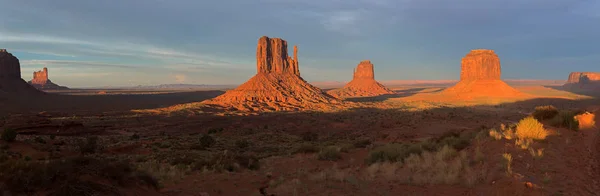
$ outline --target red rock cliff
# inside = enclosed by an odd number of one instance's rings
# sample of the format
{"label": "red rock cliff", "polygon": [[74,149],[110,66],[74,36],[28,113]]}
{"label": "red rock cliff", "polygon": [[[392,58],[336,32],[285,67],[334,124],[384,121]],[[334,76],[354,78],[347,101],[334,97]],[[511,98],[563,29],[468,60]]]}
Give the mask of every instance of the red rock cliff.
{"label": "red rock cliff", "polygon": [[373,65],[370,60],[365,60],[361,61],[354,71],[354,79],[374,79],[374,69]]}
{"label": "red rock cliff", "polygon": [[461,80],[478,80],[482,79],[487,80],[500,80],[501,72],[500,60],[493,50],[483,49],[475,49],[477,50],[472,50],[462,59],[461,66]]}
{"label": "red rock cliff", "polygon": [[567,83],[569,84],[580,83],[599,82],[600,82],[600,72],[574,72],[570,73]]}
{"label": "red rock cliff", "polygon": [[36,84],[46,84],[48,80],[48,70],[45,66],[43,69],[44,70],[38,71],[33,72],[33,78],[31,82],[31,83]]}
{"label": "red rock cliff", "polygon": [[300,75],[298,65],[298,60],[297,53],[298,51],[297,46],[294,46],[294,58],[288,56],[288,49],[287,42],[280,38],[270,38],[266,36],[262,36],[258,41],[257,52],[256,59],[257,57],[257,73],[291,73],[296,75]]}

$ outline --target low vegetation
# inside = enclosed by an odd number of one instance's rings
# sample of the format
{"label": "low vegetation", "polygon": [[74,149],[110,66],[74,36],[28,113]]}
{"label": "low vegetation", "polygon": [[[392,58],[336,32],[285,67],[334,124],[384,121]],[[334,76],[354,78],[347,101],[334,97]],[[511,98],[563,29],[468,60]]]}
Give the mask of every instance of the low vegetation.
{"label": "low vegetation", "polygon": [[557,115],[550,121],[552,126],[570,129],[571,130],[578,131],[579,127],[579,123],[575,118],[576,114],[575,112],[567,111],[560,111],[558,115]]}
{"label": "low vegetation", "polygon": [[555,117],[555,116],[559,114],[559,110],[555,107],[551,105],[548,105],[544,106],[539,106],[535,107],[535,109],[532,115],[536,120],[541,121],[551,119]]}
{"label": "low vegetation", "polygon": [[15,141],[18,133],[15,130],[11,129],[4,129],[1,135],[0,139],[5,140],[3,141],[11,142]]}
{"label": "low vegetation", "polygon": [[341,148],[340,148],[336,146],[329,146],[324,148],[319,152],[318,157],[318,159],[321,160],[335,161],[341,159]]}
{"label": "low vegetation", "polygon": [[548,135],[548,131],[544,129],[543,124],[539,122],[539,121],[532,117],[527,117],[518,122],[518,123],[516,127],[516,136],[520,139],[525,139],[544,140]]}
{"label": "low vegetation", "polygon": [[0,164],[0,178],[6,186],[3,188],[13,194],[26,194],[31,195],[41,191],[49,192],[49,195],[111,195],[120,194],[117,187],[130,186],[136,186],[141,183],[154,188],[159,188],[158,181],[152,176],[145,172],[134,169],[129,163],[112,160],[108,160],[85,157],[76,157],[62,160],[42,161],[9,160]]}

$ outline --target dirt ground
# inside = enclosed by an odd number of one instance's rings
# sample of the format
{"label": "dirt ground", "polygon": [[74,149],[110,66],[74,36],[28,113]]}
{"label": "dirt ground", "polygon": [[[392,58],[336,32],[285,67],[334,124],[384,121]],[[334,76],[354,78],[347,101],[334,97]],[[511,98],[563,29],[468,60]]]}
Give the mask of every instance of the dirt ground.
{"label": "dirt ground", "polygon": [[[534,141],[523,149],[516,139],[496,139],[488,132],[512,126],[531,114],[537,106],[552,105],[562,111],[586,111],[596,115],[594,121],[599,122],[600,106],[599,93],[565,91],[557,87],[520,86],[516,89],[533,96],[513,99],[506,98],[496,99],[484,98],[462,99],[437,95],[446,87],[411,87],[392,88],[398,94],[375,97],[347,99],[351,106],[337,110],[321,111],[275,112],[248,114],[201,107],[192,107],[175,111],[155,110],[180,104],[191,104],[218,96],[224,91],[130,91],[88,90],[52,92],[42,98],[37,97],[5,99],[0,106],[0,127],[17,131],[16,142],[0,141],[4,158],[0,157],[0,161],[25,160],[29,164],[82,156],[99,160],[127,163],[131,168],[126,170],[144,171],[158,183],[110,183],[115,177],[83,172],[79,179],[87,179],[117,190],[109,193],[128,195],[373,195],[600,195],[600,138],[596,126],[575,131],[541,120],[550,135],[544,140]],[[36,183],[28,181],[31,186],[20,190],[26,195],[44,195],[54,190],[56,180],[41,188],[34,187]],[[0,175],[6,182],[0,186],[0,190],[8,190],[12,178]],[[144,179],[135,173],[117,179]],[[415,144],[421,145],[417,150],[410,147]],[[96,140],[90,146],[90,137]],[[88,146],[94,149],[85,152]]]}

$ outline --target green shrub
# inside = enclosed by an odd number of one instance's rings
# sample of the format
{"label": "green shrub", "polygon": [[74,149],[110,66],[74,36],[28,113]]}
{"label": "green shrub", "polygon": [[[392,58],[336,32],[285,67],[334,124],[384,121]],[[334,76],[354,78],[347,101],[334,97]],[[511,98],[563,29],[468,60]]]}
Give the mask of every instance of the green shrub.
{"label": "green shrub", "polygon": [[575,118],[576,113],[574,112],[566,111],[562,111],[550,121],[552,126],[566,128],[571,130],[578,131],[579,127],[579,123]]}
{"label": "green shrub", "polygon": [[200,147],[204,149],[212,147],[216,142],[216,140],[211,136],[206,134],[206,135],[201,136],[199,140],[200,144]]}
{"label": "green shrub", "polygon": [[339,148],[335,146],[331,146],[324,148],[319,152],[318,157],[319,160],[324,160],[335,161],[341,159],[341,157],[340,148]]}
{"label": "green shrub", "polygon": [[305,141],[317,141],[318,139],[318,134],[316,133],[310,132],[306,132],[302,134],[302,140]]}
{"label": "green shrub", "polygon": [[77,145],[79,150],[81,154],[92,154],[96,152],[98,148],[98,137],[96,136],[86,137],[85,141],[81,140],[79,141]]}
{"label": "green shrub", "polygon": [[136,140],[140,139],[140,136],[136,133],[134,133],[134,134],[130,136],[131,141],[132,140]]}
{"label": "green shrub", "polygon": [[8,142],[11,142],[15,141],[18,134],[15,130],[11,129],[4,129],[4,130],[1,135],[1,139]]}
{"label": "green shrub", "polygon": [[545,106],[539,106],[535,107],[535,110],[532,115],[536,120],[541,121],[554,118],[555,116],[559,114],[559,112],[557,108],[551,105],[547,105]]}
{"label": "green shrub", "polygon": [[378,147],[374,149],[370,152],[368,157],[366,161],[368,164],[372,164],[378,162],[395,162],[400,161],[409,155],[407,150],[409,146],[410,145],[398,143],[393,143],[391,144],[387,144],[383,146]]}
{"label": "green shrub", "polygon": [[359,140],[353,143],[354,147],[359,148],[364,148],[371,144],[372,142],[370,140],[366,139],[362,140]]}
{"label": "green shrub", "polygon": [[518,122],[516,129],[516,134],[518,138],[523,139],[528,139],[543,140],[547,137],[548,133],[547,130],[544,129],[543,125],[539,121],[532,117],[527,117]]}
{"label": "green shrub", "polygon": [[250,142],[248,140],[242,139],[243,140],[239,140],[235,142],[236,147],[240,149],[244,149],[249,147],[250,146]]}
{"label": "green shrub", "polygon": [[44,139],[38,136],[39,137],[35,137],[34,140],[34,141],[38,143],[45,144],[46,142]]}

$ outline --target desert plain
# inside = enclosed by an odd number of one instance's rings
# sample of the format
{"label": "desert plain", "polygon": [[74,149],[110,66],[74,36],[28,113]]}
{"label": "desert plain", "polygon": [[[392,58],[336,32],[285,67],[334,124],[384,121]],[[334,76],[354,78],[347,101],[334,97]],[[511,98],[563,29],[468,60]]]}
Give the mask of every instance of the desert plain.
{"label": "desert plain", "polygon": [[[365,60],[357,63],[353,78],[348,84],[312,84],[301,77],[302,59],[298,57],[298,48],[294,47],[293,57],[289,56],[285,39],[260,37],[257,46],[257,73],[238,87],[208,89],[204,88],[168,89],[71,89],[53,84],[47,89],[31,86],[18,75],[18,60],[4,49],[0,57],[0,126],[2,130],[0,145],[0,189],[3,195],[322,195],[598,195],[600,191],[600,133],[596,124],[600,105],[597,73],[565,73],[565,82],[502,80],[500,60],[493,50],[479,49],[468,51],[462,60],[457,56],[456,69],[461,69],[460,80],[428,83],[407,81],[400,83],[376,81],[377,60]],[[29,83],[49,81],[47,74]]]}

